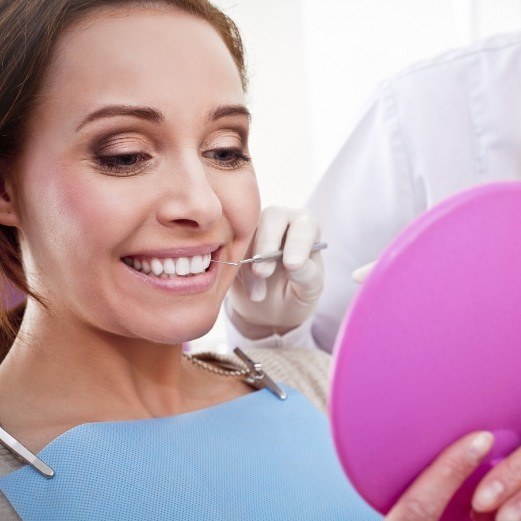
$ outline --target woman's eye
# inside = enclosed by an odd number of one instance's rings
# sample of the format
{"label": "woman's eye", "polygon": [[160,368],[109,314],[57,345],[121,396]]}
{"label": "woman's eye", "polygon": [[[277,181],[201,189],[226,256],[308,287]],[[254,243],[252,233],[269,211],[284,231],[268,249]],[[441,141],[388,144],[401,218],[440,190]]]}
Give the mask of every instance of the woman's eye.
{"label": "woman's eye", "polygon": [[221,167],[233,169],[238,168],[244,164],[250,162],[251,158],[245,154],[241,149],[229,148],[223,148],[221,149],[214,149],[203,152],[203,157],[210,159],[217,163]]}
{"label": "woman's eye", "polygon": [[96,160],[100,168],[109,172],[120,175],[131,175],[142,169],[144,165],[151,157],[149,154],[141,153],[125,153],[127,154],[122,154],[106,156],[98,156]]}

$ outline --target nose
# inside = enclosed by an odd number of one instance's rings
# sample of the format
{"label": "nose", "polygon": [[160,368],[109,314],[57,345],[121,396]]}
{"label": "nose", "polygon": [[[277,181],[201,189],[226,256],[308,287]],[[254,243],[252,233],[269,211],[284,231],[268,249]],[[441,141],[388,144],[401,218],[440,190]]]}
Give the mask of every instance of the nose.
{"label": "nose", "polygon": [[162,177],[162,187],[160,201],[156,208],[157,221],[166,226],[179,225],[203,230],[209,228],[222,216],[223,212],[221,201],[212,184],[210,177],[199,158],[192,158],[178,163],[169,169]]}

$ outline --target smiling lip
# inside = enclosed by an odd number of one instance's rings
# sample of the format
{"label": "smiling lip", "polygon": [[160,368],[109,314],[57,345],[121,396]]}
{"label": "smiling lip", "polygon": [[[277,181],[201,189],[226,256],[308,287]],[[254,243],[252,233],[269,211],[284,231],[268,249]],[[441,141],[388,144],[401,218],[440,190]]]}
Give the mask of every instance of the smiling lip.
{"label": "smiling lip", "polygon": [[[188,276],[179,276],[163,279],[154,276],[150,276],[134,269],[121,261],[121,266],[130,275],[135,277],[140,281],[154,288],[170,294],[186,294],[201,293],[211,288],[216,280],[220,267],[219,263],[211,263],[208,269],[201,273]],[[170,255],[183,251],[184,255],[188,256],[187,251],[198,251],[192,255],[212,252],[212,259],[218,260],[222,249],[219,247],[213,250],[208,250],[208,246],[203,252],[202,246],[197,248],[169,250],[154,250],[155,257],[162,257],[162,255],[157,255],[160,251],[164,254],[166,252]],[[138,255],[148,256],[151,255],[151,251],[142,252]],[[133,259],[138,256],[132,255]]]}
{"label": "smiling lip", "polygon": [[221,244],[207,244],[205,245],[189,246],[185,247],[165,249],[157,249],[145,250],[138,252],[124,255],[122,258],[126,257],[139,258],[169,258],[192,257],[198,255],[203,255],[209,253],[213,254],[220,248]]}

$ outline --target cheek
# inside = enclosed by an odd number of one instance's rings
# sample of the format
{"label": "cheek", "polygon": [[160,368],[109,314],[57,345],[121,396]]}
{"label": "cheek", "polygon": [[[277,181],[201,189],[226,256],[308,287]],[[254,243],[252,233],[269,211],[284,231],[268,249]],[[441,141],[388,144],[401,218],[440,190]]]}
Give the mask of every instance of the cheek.
{"label": "cheek", "polygon": [[[33,181],[28,177],[24,187],[24,206],[27,210],[22,223],[24,235],[36,259],[51,259],[78,258],[75,262],[81,262],[94,253],[106,242],[109,236],[117,237],[124,232],[124,227],[128,226],[132,201],[128,199],[128,195],[114,190],[115,186],[94,176],[87,177],[69,169],[56,167],[48,170]],[[87,241],[90,248],[84,247]]]}
{"label": "cheek", "polygon": [[229,221],[235,236],[239,240],[244,241],[247,246],[253,235],[257,227],[260,216],[260,199],[257,182],[253,173],[246,175],[238,183],[231,180],[220,184],[220,198],[224,213]]}

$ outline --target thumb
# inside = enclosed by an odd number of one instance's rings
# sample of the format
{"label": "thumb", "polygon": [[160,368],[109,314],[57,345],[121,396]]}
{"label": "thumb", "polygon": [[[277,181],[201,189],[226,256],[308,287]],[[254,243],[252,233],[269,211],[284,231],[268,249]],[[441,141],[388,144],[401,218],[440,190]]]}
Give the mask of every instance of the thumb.
{"label": "thumb", "polygon": [[372,262],[362,266],[357,269],[352,273],[352,277],[354,281],[360,284],[364,282],[370,274],[376,265],[377,261]]}

